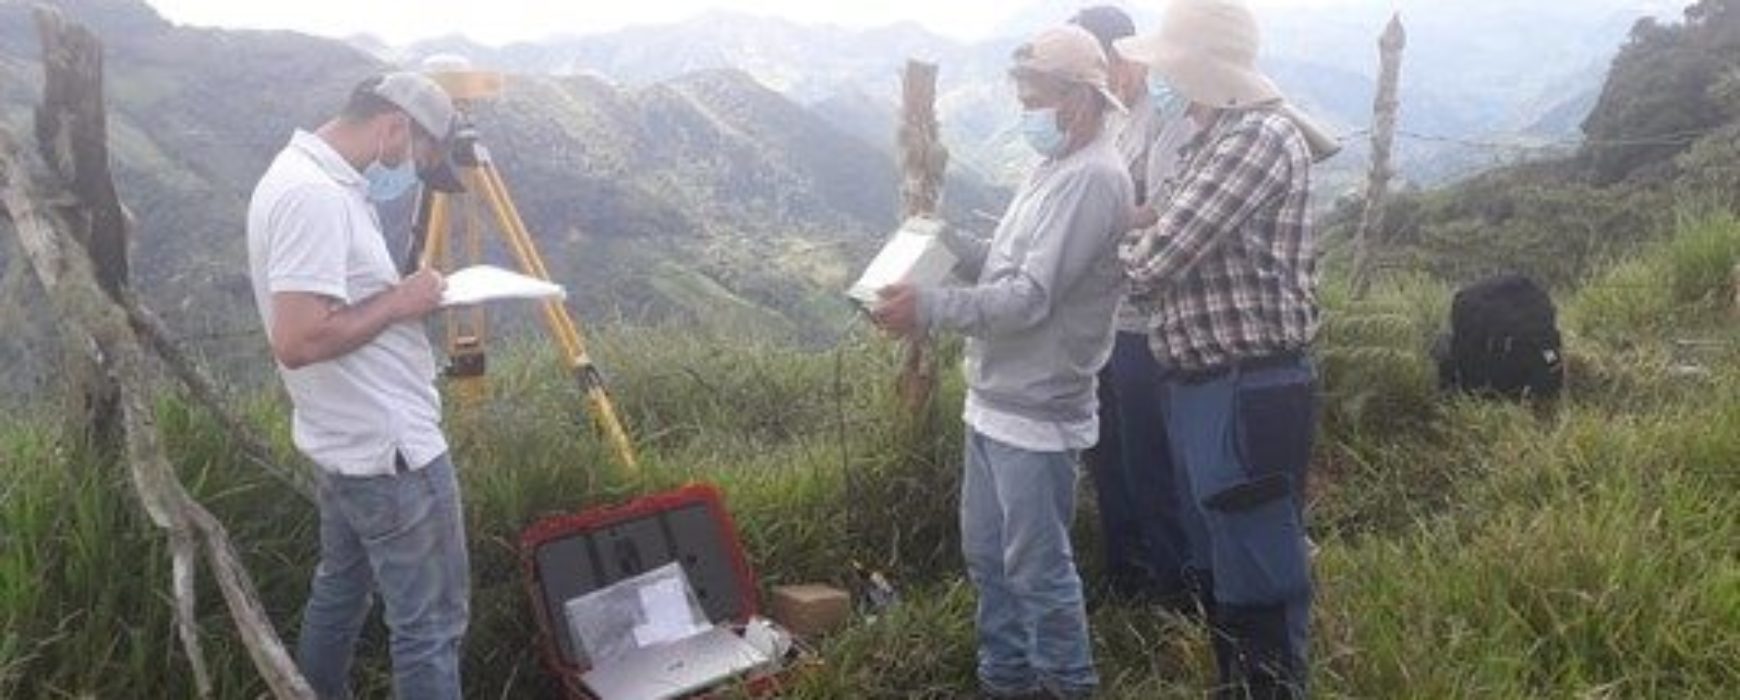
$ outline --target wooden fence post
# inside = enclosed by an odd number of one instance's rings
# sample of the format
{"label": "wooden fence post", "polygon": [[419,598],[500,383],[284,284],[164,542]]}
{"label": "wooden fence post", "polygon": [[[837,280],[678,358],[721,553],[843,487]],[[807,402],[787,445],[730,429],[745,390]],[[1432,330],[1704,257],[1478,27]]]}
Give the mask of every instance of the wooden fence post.
{"label": "wooden fence post", "polygon": [[1371,238],[1378,234],[1382,227],[1390,182],[1395,173],[1391,161],[1400,102],[1398,92],[1402,55],[1406,45],[1406,34],[1399,13],[1393,16],[1380,40],[1380,77],[1374,107],[1374,121],[1371,135],[1372,147],[1372,160],[1363,212],[1354,240],[1354,259],[1352,277],[1354,299],[1363,299],[1368,295],[1373,277],[1372,267]]}
{"label": "wooden fence post", "polygon": [[[942,144],[935,106],[939,66],[909,59],[903,74],[903,116],[898,138],[903,177],[901,190],[903,202],[903,219],[918,216],[936,216],[939,212],[949,153]],[[907,342],[898,392],[912,420],[923,420],[934,397],[937,384],[937,361],[928,340],[917,339]]]}

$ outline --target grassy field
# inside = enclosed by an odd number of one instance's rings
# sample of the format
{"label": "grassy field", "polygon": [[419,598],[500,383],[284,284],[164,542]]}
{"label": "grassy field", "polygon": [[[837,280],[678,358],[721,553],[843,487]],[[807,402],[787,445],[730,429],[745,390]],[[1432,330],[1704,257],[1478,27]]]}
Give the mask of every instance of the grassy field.
{"label": "grassy field", "polygon": [[[1435,394],[1424,348],[1443,321],[1450,290],[1428,279],[1393,280],[1370,301],[1355,304],[1331,284],[1322,353],[1328,408],[1311,508],[1319,556],[1314,683],[1324,697],[1732,697],[1740,682],[1740,328],[1723,289],[1740,249],[1740,226],[1730,217],[1686,221],[1680,235],[1561,294],[1572,364],[1571,398],[1552,408],[1444,400]],[[777,341],[670,329],[604,329],[597,351],[644,449],[645,475],[633,479],[611,467],[541,345],[502,352],[494,380],[496,401],[450,415],[473,541],[474,621],[466,652],[468,698],[543,697],[552,687],[538,667],[514,546],[518,530],[541,516],[610,503],[696,479],[722,484],[762,582],[842,581],[853,558],[890,571],[904,593],[899,607],[820,643],[826,666],[803,681],[796,698],[955,697],[972,692],[972,592],[962,581],[954,520],[961,386],[951,371],[930,430],[900,422],[891,388],[897,351],[859,326],[835,352],[803,351]],[[166,547],[129,495],[124,473],[63,446],[41,416],[15,415],[0,431],[0,698],[171,698],[192,696],[191,680],[171,628]],[[315,552],[313,509],[240,461],[206,417],[166,395],[161,419],[185,481],[230,526],[281,629],[293,632]],[[1093,627],[1108,698],[1199,697],[1213,677],[1203,632],[1185,619],[1111,602],[1095,608]],[[223,698],[256,697],[263,691],[210,589],[203,593],[203,625]],[[366,697],[386,693],[385,634],[375,622],[365,640],[361,666]],[[287,411],[274,393],[248,406],[258,425],[288,453]],[[1079,517],[1082,551],[1094,550],[1091,512]]]}

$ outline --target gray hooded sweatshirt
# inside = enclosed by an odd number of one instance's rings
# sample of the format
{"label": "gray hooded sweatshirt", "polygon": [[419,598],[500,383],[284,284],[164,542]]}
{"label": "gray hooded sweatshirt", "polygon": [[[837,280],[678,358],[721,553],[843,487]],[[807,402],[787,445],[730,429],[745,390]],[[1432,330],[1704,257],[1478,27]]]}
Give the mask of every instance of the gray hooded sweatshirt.
{"label": "gray hooded sweatshirt", "polygon": [[1109,133],[1069,156],[1040,164],[1018,191],[991,241],[971,239],[951,229],[942,240],[961,261],[960,271],[977,285],[963,288],[926,288],[920,294],[920,316],[928,328],[958,331],[969,337],[965,367],[971,397],[981,406],[1035,421],[1066,424],[1092,420],[1097,410],[1095,376],[1109,359],[1113,338],[1113,316],[1124,288],[1124,275],[1116,250],[1129,225],[1135,198],[1129,173]]}

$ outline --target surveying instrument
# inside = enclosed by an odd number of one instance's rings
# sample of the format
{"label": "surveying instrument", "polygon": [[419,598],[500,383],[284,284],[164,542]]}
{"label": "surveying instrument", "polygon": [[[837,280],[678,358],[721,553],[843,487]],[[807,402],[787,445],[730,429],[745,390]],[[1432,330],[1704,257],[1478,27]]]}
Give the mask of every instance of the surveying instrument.
{"label": "surveying instrument", "polygon": [[[460,187],[424,186],[418,198],[407,263],[452,273],[461,254],[466,265],[484,262],[484,229],[495,228],[523,274],[550,282],[550,274],[487,148],[482,144],[472,112],[478,103],[500,97],[504,78],[498,73],[471,70],[461,58],[425,64],[429,74],[451,97],[457,110],[449,157]],[[638,469],[634,449],[597,367],[592,360],[577,322],[560,298],[540,301],[543,321],[567,369],[572,372],[587,403],[589,413],[600,434],[624,468]],[[449,364],[446,374],[462,406],[479,404],[487,394],[485,341],[489,322],[482,304],[445,311],[446,348]]]}

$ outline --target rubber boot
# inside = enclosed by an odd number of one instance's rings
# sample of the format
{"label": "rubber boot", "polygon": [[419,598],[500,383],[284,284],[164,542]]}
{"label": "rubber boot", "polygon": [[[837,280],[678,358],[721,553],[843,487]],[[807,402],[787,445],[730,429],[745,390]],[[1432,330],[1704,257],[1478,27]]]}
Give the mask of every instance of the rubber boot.
{"label": "rubber boot", "polygon": [[1302,700],[1305,696],[1305,672],[1290,649],[1285,605],[1257,606],[1218,605],[1213,612],[1211,628],[1215,636],[1215,650],[1222,681],[1215,698],[1263,700]]}

